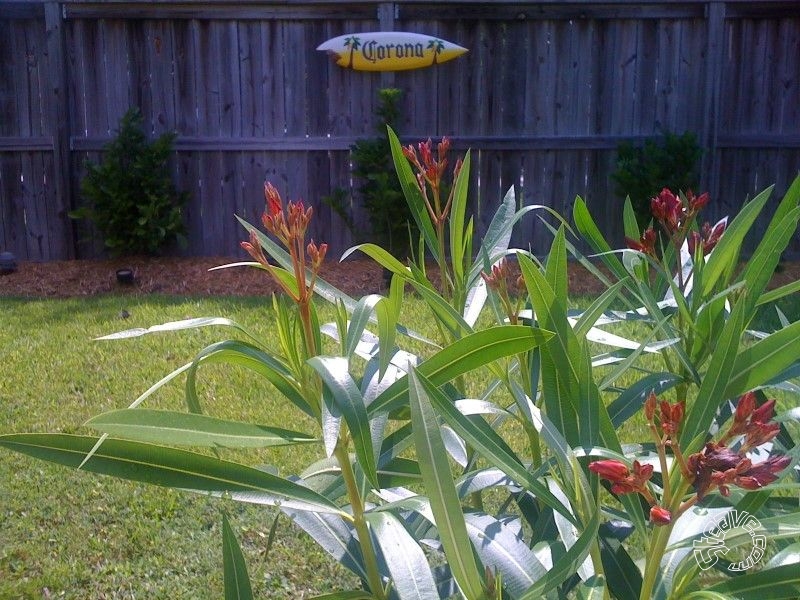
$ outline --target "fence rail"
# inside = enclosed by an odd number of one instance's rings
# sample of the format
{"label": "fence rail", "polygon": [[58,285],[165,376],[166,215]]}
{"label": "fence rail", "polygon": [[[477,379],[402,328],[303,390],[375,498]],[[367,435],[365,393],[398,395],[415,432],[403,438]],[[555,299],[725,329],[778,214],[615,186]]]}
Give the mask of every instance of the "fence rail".
{"label": "fence rail", "polygon": [[[694,131],[704,149],[701,185],[716,199],[710,218],[735,212],[746,197],[775,182],[778,196],[800,169],[800,17],[795,0],[747,0],[659,2],[648,0],[517,2],[238,1],[127,2],[0,2],[0,250],[9,249],[22,259],[49,260],[99,255],[103,248],[96,242],[86,245],[66,213],[80,204],[79,185],[86,159],[97,160],[127,108],[138,105],[152,135],[176,130],[175,183],[193,197],[186,210],[191,255],[234,255],[242,234],[232,215],[256,220],[263,207],[262,181],[270,178],[284,194],[318,204],[314,238],[327,240],[337,252],[359,240],[330,208],[316,202],[339,187],[352,192],[349,147],[359,138],[374,136],[374,112],[378,89],[392,85],[403,90],[400,132],[408,140],[449,135],[457,148],[473,150],[472,205],[479,234],[508,186],[515,185],[521,204],[544,204],[568,214],[576,194],[586,199],[604,231],[619,242],[621,203],[610,180],[619,141],[640,142],[663,131]],[[469,54],[432,68],[388,74],[356,72],[339,68],[315,48],[322,41],[343,34],[379,30],[419,31],[467,46]],[[530,216],[516,231],[513,241],[541,253],[548,245],[549,232]],[[353,218],[358,232],[368,231],[367,213],[351,192]],[[791,253],[800,253],[796,239]]]}

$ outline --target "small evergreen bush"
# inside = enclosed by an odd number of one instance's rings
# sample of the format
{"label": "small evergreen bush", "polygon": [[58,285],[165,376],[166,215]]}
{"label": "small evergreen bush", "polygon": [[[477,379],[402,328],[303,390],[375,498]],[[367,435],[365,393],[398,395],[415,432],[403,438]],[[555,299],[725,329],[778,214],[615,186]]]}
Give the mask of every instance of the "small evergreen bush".
{"label": "small evergreen bush", "polygon": [[698,162],[702,153],[695,136],[692,132],[686,132],[681,135],[665,132],[663,136],[647,139],[642,147],[637,147],[629,142],[623,142],[618,147],[618,155],[615,172],[611,176],[616,184],[616,192],[622,199],[629,196],[640,226],[646,226],[651,217],[650,200],[665,188],[685,191],[697,188],[699,183],[698,170]]}
{"label": "small evergreen bush", "polygon": [[177,192],[173,184],[167,163],[175,137],[175,133],[166,133],[149,144],[144,133],[142,115],[138,109],[132,108],[122,117],[116,138],[105,147],[101,164],[86,162],[87,173],[81,183],[81,191],[86,204],[69,215],[76,219],[87,219],[93,222],[103,237],[105,246],[111,255],[156,254],[175,241],[185,245],[185,229],[181,210],[188,198],[187,194]]}
{"label": "small evergreen bush", "polygon": [[393,88],[387,88],[379,90],[379,105],[376,110],[378,137],[357,141],[351,148],[354,167],[353,174],[361,180],[359,192],[369,216],[374,241],[381,245],[398,258],[405,258],[409,251],[409,233],[408,224],[412,218],[402,192],[398,178],[394,168],[389,140],[387,133],[387,126],[394,128],[399,115],[398,102],[400,98],[401,90]]}

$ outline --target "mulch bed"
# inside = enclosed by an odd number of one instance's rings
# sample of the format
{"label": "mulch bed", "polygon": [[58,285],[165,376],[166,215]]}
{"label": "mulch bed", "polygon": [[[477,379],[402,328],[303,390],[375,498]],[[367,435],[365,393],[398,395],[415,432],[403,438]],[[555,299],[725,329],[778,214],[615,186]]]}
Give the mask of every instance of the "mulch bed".
{"label": "mulch bed", "polygon": [[[58,298],[91,296],[112,293],[141,294],[157,293],[171,295],[210,296],[243,296],[268,295],[277,290],[268,275],[259,269],[241,267],[210,271],[214,267],[233,262],[237,259],[215,257],[139,257],[108,260],[82,260],[42,262],[20,262],[17,272],[0,276],[0,297]],[[330,261],[323,266],[322,277],[330,283],[354,297],[383,292],[384,288],[382,268],[369,259],[349,259],[341,263]],[[569,268],[569,285],[573,294],[595,294],[603,290],[602,285],[582,267],[572,264]],[[800,279],[800,263],[784,263],[773,278],[772,286],[782,285]],[[117,284],[116,270],[130,267],[136,278],[132,285]]]}

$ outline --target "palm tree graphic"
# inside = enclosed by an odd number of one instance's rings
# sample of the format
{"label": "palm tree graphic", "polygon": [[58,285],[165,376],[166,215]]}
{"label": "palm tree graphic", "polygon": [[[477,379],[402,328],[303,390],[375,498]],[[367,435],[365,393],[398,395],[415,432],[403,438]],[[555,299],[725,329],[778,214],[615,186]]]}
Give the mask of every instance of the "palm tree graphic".
{"label": "palm tree graphic", "polygon": [[446,47],[443,41],[439,39],[431,39],[428,44],[427,49],[433,50],[433,54],[432,65],[437,63],[438,54]]}
{"label": "palm tree graphic", "polygon": [[356,36],[346,36],[344,43],[344,47],[350,47],[348,68],[353,68],[354,52],[356,50],[361,46],[360,38]]}

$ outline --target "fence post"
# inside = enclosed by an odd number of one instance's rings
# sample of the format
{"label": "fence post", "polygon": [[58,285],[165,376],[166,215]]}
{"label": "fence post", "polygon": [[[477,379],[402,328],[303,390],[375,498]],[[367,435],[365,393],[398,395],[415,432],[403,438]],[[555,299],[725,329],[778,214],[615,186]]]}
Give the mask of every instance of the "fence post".
{"label": "fence post", "polygon": [[63,247],[58,253],[60,258],[75,258],[77,253],[74,227],[67,213],[73,208],[71,198],[71,168],[69,140],[70,134],[66,70],[67,66],[63,25],[62,5],[57,2],[46,2],[44,6],[47,55],[47,65],[49,84],[48,91],[50,95],[47,109],[53,136],[53,157],[54,185],[59,205],[59,216],[63,216]]}
{"label": "fence post", "polygon": [[719,168],[721,162],[720,151],[717,146],[717,137],[719,129],[721,88],[724,63],[724,25],[726,10],[725,3],[720,1],[708,2],[706,9],[707,36],[706,75],[703,135],[701,142],[704,152],[701,163],[703,174],[711,174],[708,183],[708,190],[712,198],[718,199],[720,191]]}
{"label": "fence post", "polygon": [[[397,7],[394,2],[383,2],[378,4],[377,11],[377,16],[379,23],[380,31],[394,31],[396,17]],[[394,72],[381,72],[381,88],[387,88],[394,87],[395,83],[395,76]]]}

